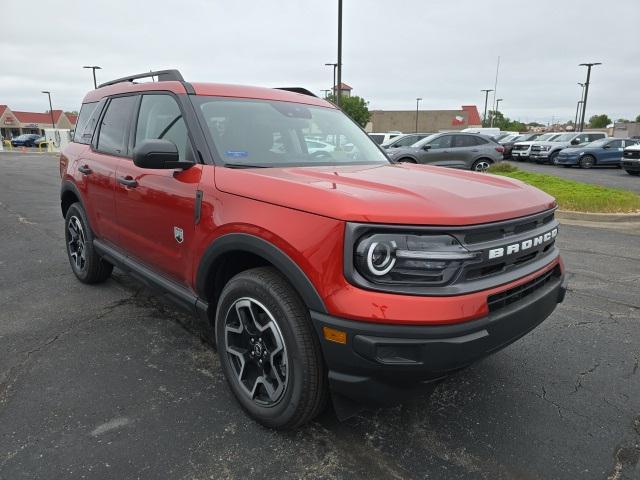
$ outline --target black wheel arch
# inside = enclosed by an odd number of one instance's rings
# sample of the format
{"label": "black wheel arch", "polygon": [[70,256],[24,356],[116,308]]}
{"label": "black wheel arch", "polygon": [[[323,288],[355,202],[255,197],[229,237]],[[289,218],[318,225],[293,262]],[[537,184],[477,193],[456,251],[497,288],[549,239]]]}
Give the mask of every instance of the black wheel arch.
{"label": "black wheel arch", "polygon": [[308,308],[315,311],[327,313],[324,303],[315,287],[301,268],[285,253],[281,249],[269,242],[254,235],[242,233],[229,233],[218,238],[206,249],[200,261],[196,274],[195,289],[198,296],[208,301],[211,312],[217,302],[216,288],[224,287],[224,285],[216,285],[216,276],[228,258],[234,258],[238,259],[247,256],[253,264],[272,265],[284,276],[298,293]]}
{"label": "black wheel arch", "polygon": [[70,181],[67,180],[62,182],[60,195],[62,216],[65,217],[68,209],[73,203],[78,202],[82,203],[82,197],[76,185]]}

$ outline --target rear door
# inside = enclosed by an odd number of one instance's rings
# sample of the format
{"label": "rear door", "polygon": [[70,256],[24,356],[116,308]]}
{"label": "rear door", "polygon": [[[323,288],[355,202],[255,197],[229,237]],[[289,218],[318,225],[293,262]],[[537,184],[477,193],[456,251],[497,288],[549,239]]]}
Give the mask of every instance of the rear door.
{"label": "rear door", "polygon": [[[203,166],[195,163],[192,145],[187,129],[182,108],[175,96],[164,92],[140,95],[137,117],[132,126],[129,147],[130,154],[119,165],[117,172],[116,201],[119,235],[118,244],[133,258],[185,285],[189,284],[191,269],[191,255],[194,235],[196,194]],[[136,146],[146,139],[163,139],[171,141],[177,146],[181,161],[191,161],[195,165],[187,170],[157,169],[141,169],[132,162],[132,153]]]}

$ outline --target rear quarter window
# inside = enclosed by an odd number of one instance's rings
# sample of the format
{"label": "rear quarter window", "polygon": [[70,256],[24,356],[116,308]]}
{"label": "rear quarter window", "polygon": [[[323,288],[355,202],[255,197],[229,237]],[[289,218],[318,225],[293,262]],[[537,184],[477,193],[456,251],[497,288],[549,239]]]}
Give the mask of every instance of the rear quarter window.
{"label": "rear quarter window", "polygon": [[102,102],[92,102],[90,103],[84,103],[81,108],[76,124],[74,133],[73,142],[84,144],[90,144],[93,133],[96,125],[99,112],[98,105]]}

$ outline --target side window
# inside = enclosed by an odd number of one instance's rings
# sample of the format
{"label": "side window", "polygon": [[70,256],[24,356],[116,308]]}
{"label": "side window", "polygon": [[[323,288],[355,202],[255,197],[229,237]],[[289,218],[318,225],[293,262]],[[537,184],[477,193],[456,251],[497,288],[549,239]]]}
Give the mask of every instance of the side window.
{"label": "side window", "polygon": [[431,149],[439,149],[450,148],[452,144],[453,135],[445,135],[440,137],[439,137],[429,142]]}
{"label": "side window", "polygon": [[133,109],[138,97],[134,96],[120,97],[112,98],[102,119],[97,143],[96,147],[98,151],[109,154],[120,155],[124,155],[127,153],[126,140],[128,130]]}
{"label": "side window", "polygon": [[134,146],[147,139],[164,139],[170,141],[176,145],[178,150],[180,161],[187,161],[187,153],[188,137],[186,125],[179,108],[174,98],[169,95],[158,94],[160,95],[144,95],[141,102],[136,129],[135,141]]}
{"label": "side window", "polygon": [[604,134],[600,133],[592,133],[587,135],[588,139],[588,141],[593,141],[605,138]]}
{"label": "side window", "polygon": [[456,135],[455,137],[454,146],[459,148],[464,147],[472,147],[477,145],[476,141],[474,136],[468,135]]}
{"label": "side window", "polygon": [[610,148],[611,149],[618,149],[623,147],[623,141],[621,140],[615,140],[610,142],[609,141],[608,145]]}
{"label": "side window", "polygon": [[75,127],[73,141],[77,143],[90,144],[93,133],[94,132],[98,117],[101,109],[97,107],[103,103],[95,102],[90,103],[86,103],[82,105]]}

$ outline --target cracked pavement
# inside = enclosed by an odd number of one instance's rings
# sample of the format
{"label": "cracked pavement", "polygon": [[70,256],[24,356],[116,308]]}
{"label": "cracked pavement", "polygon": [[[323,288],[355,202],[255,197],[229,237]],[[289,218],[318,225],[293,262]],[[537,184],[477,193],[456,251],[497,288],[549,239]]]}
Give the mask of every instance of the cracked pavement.
{"label": "cracked pavement", "polygon": [[162,297],[120,272],[102,286],[84,286],[74,279],[65,254],[58,197],[59,181],[56,159],[50,155],[0,154],[0,432],[0,479],[159,478],[173,479],[318,478],[412,479],[417,478],[486,479],[640,479],[640,227],[617,230],[563,224],[559,240],[571,281],[566,300],[540,327],[509,347],[437,385],[430,394],[419,394],[392,408],[364,412],[341,424],[329,410],[309,425],[293,433],[278,433],[258,426],[244,415],[226,386],[214,351],[200,339],[207,334],[195,319],[163,301]]}

